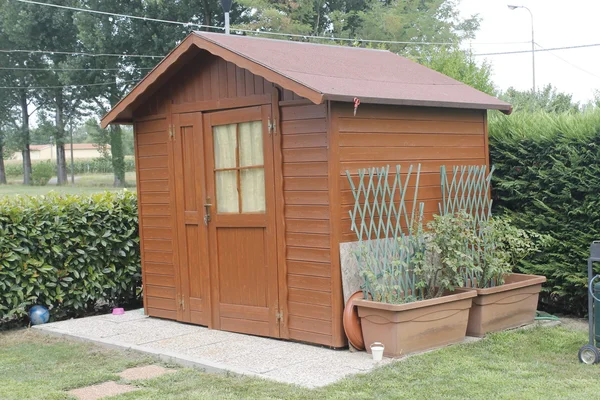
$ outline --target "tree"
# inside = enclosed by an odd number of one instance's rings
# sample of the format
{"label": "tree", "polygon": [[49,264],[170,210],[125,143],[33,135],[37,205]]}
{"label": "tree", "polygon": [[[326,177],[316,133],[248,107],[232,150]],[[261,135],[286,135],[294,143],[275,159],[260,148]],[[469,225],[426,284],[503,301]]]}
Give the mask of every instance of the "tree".
{"label": "tree", "polygon": [[[49,88],[38,91],[40,103],[46,110],[52,110],[55,128],[54,137],[56,143],[57,181],[59,185],[67,183],[67,175],[65,153],[65,126],[74,115],[74,107],[79,105],[81,98],[79,89],[63,86],[67,73],[61,70],[70,55],[52,53],[43,55],[43,60],[46,70],[37,77],[36,82],[38,86]],[[58,49],[75,49],[77,45],[77,29],[73,22],[73,11],[61,9],[36,6],[24,7],[20,4],[19,21],[12,34],[25,39],[30,43],[35,43],[35,49],[50,51]],[[75,0],[62,2],[66,5],[77,6],[79,2]]]}
{"label": "tree", "polygon": [[[33,99],[37,104],[36,109],[51,110],[54,118],[54,128],[53,137],[56,141],[57,179],[58,184],[66,184],[67,176],[64,146],[65,138],[65,127],[69,120],[77,115],[76,109],[80,107],[81,99],[80,90],[63,86],[65,72],[61,73],[61,68],[66,62],[69,55],[53,53],[20,56],[12,54],[13,62],[25,57],[35,57],[35,66],[45,69],[41,71],[22,70],[13,74],[22,77],[21,99],[24,155],[28,152],[30,137],[29,117],[24,114],[31,115],[30,106],[31,101],[25,97],[30,87],[48,88],[28,92],[36,94]],[[32,4],[27,5],[10,1],[3,10],[4,24],[3,30],[11,42],[13,48],[29,48],[37,50],[50,51],[58,49],[75,49],[77,42],[77,31],[73,21],[73,12],[68,10],[44,7]],[[31,60],[24,60],[23,66],[32,67]],[[72,0],[63,5],[78,5],[77,0]],[[24,165],[26,182],[30,168]],[[30,164],[29,157],[24,157],[24,163]]]}
{"label": "tree", "polygon": [[496,90],[491,79],[492,70],[491,65],[484,61],[481,65],[477,64],[470,52],[454,47],[444,47],[430,51],[425,51],[415,60],[426,66],[486,93],[491,95],[495,95]]}
{"label": "tree", "polygon": [[[75,14],[75,24],[78,30],[78,41],[83,51],[95,53],[128,54],[142,53],[147,54],[166,55],[175,45],[189,33],[190,27],[179,26],[110,16],[83,13]],[[81,71],[76,74],[69,74],[74,83],[77,81],[94,83],[98,85],[84,87],[85,96],[99,115],[106,114],[144,75],[142,68],[152,68],[159,59],[135,57],[80,57],[71,59],[71,65],[81,68],[95,68],[96,70]],[[222,23],[222,14],[217,0],[162,2],[135,0],[87,0],[85,6],[96,10],[195,23]],[[109,129],[115,186],[123,186],[125,182],[125,170],[122,135],[122,128],[118,125],[112,125]],[[99,67],[108,70],[98,71]]]}
{"label": "tree", "polygon": [[531,90],[527,91],[519,91],[511,87],[504,92],[500,94],[500,98],[512,104],[515,112],[525,111],[524,112],[544,111],[552,113],[577,112],[581,110],[581,106],[578,102],[574,102],[571,94],[559,92],[553,85],[549,84],[533,93]]}
{"label": "tree", "polygon": [[[14,128],[12,124],[16,118],[12,96],[10,94],[6,96],[0,96],[0,184],[6,184],[7,182],[4,162],[6,145],[6,138],[8,137],[10,130]],[[4,77],[0,74],[0,86],[4,86],[5,82]]]}
{"label": "tree", "polygon": [[[2,74],[3,86],[10,87],[15,89],[5,89],[9,109],[19,109],[18,114],[14,113],[9,114],[15,119],[10,118],[9,122],[13,129],[21,132],[17,139],[22,154],[24,175],[23,184],[31,184],[30,131],[30,118],[35,110],[31,110],[39,100],[36,92],[29,89],[36,84],[39,74],[24,70],[3,70]],[[30,47],[30,42],[21,34],[19,25],[14,22],[19,21],[28,13],[20,9],[20,4],[6,0],[0,0],[0,44],[2,48],[22,49]],[[2,65],[18,68],[38,68],[43,66],[42,58],[39,54],[27,53],[2,53]]]}
{"label": "tree", "polygon": [[[283,0],[274,2],[266,0],[239,0],[252,12],[243,12],[237,27],[268,32],[285,32],[298,34],[330,36],[342,38],[359,39],[367,38],[386,41],[439,42],[460,43],[463,39],[472,38],[479,25],[479,17],[460,18],[457,0],[412,0],[398,1],[384,0],[349,1],[339,0],[328,1],[322,0]],[[376,46],[400,53],[417,55],[431,46],[397,44],[381,44]],[[357,42],[360,46],[370,46],[370,44]],[[352,43],[344,40],[345,44]]]}

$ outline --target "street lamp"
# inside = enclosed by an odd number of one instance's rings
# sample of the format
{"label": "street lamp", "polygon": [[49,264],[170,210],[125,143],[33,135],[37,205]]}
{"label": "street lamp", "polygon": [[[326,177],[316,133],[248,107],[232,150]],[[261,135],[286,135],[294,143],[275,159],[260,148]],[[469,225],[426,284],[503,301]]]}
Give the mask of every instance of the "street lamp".
{"label": "street lamp", "polygon": [[527,10],[530,14],[531,18],[531,35],[532,57],[532,64],[533,84],[533,92],[534,94],[536,90],[535,77],[535,47],[534,34],[533,15],[531,11],[528,7],[519,5],[508,5],[509,10],[514,10],[518,8],[522,8]]}
{"label": "street lamp", "polygon": [[232,4],[232,0],[220,0],[220,2],[224,12],[225,32],[226,34],[230,34],[230,15],[229,15],[231,8]]}

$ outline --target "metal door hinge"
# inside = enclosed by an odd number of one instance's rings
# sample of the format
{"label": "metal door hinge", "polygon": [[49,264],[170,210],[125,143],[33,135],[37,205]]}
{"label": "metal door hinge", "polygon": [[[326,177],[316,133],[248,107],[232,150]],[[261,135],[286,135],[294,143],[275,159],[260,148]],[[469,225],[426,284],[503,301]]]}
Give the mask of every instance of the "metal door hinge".
{"label": "metal door hinge", "polygon": [[169,125],[169,136],[172,140],[174,137],[174,127],[173,125]]}
{"label": "metal door hinge", "polygon": [[283,322],[283,312],[277,312],[276,315],[276,320],[279,322]]}
{"label": "metal door hinge", "polygon": [[183,310],[181,311],[185,311],[185,301],[184,296],[180,296],[179,304],[181,309]]}
{"label": "metal door hinge", "polygon": [[276,119],[271,120],[270,118],[268,121],[268,130],[270,134],[276,134],[277,132],[277,130]]}

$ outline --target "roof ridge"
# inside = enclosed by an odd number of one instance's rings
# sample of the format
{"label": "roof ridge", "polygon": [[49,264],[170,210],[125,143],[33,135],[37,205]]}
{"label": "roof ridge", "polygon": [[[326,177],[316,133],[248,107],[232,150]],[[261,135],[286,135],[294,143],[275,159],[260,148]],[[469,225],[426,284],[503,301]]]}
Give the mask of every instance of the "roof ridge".
{"label": "roof ridge", "polygon": [[[347,46],[336,44],[315,43],[309,42],[303,42],[294,40],[278,39],[261,37],[257,37],[245,35],[233,34],[233,33],[227,36],[246,39],[257,40],[263,40],[281,42],[303,45],[320,46],[330,47],[351,49],[373,51],[382,52],[386,52],[393,53],[386,49],[378,49],[361,47]],[[196,30],[192,32],[199,36],[225,35],[221,33],[212,32],[196,31]],[[258,34],[262,33],[257,31],[256,33]],[[281,36],[285,36],[285,34],[281,34]],[[307,35],[308,38],[311,35]]]}

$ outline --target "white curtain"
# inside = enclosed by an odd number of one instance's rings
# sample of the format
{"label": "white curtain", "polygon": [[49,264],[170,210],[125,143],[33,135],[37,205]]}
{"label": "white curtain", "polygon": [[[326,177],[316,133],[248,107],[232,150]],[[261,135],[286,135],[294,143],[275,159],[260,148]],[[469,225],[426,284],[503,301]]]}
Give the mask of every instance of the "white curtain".
{"label": "white curtain", "polygon": [[[240,144],[240,167],[257,166],[264,166],[263,142],[262,125],[262,121],[254,121],[252,122],[240,123],[238,127]],[[242,203],[242,212],[264,212],[266,208],[265,191],[265,181],[264,168],[254,168],[250,169],[242,169],[240,178]]]}
{"label": "white curtain", "polygon": [[[216,171],[215,179],[217,202],[217,212],[222,213],[257,212],[262,212],[266,211],[264,163],[262,121],[245,122],[245,123],[214,126],[213,131],[215,169],[220,169],[242,167],[261,167],[259,168],[243,169],[239,171],[241,188],[237,188],[237,174],[236,170],[226,171]],[[242,205],[240,210],[238,200],[238,190],[241,190]],[[236,148],[239,145],[239,166],[236,160]],[[236,134],[239,134],[239,143],[238,138]]]}
{"label": "white curtain", "polygon": [[[213,131],[215,166],[216,169],[229,168],[236,168],[236,148],[237,144],[236,129],[236,124],[227,124],[229,125],[214,126]],[[239,213],[236,170],[230,171],[217,171],[215,175],[215,179],[217,202],[217,212],[222,213]]]}

